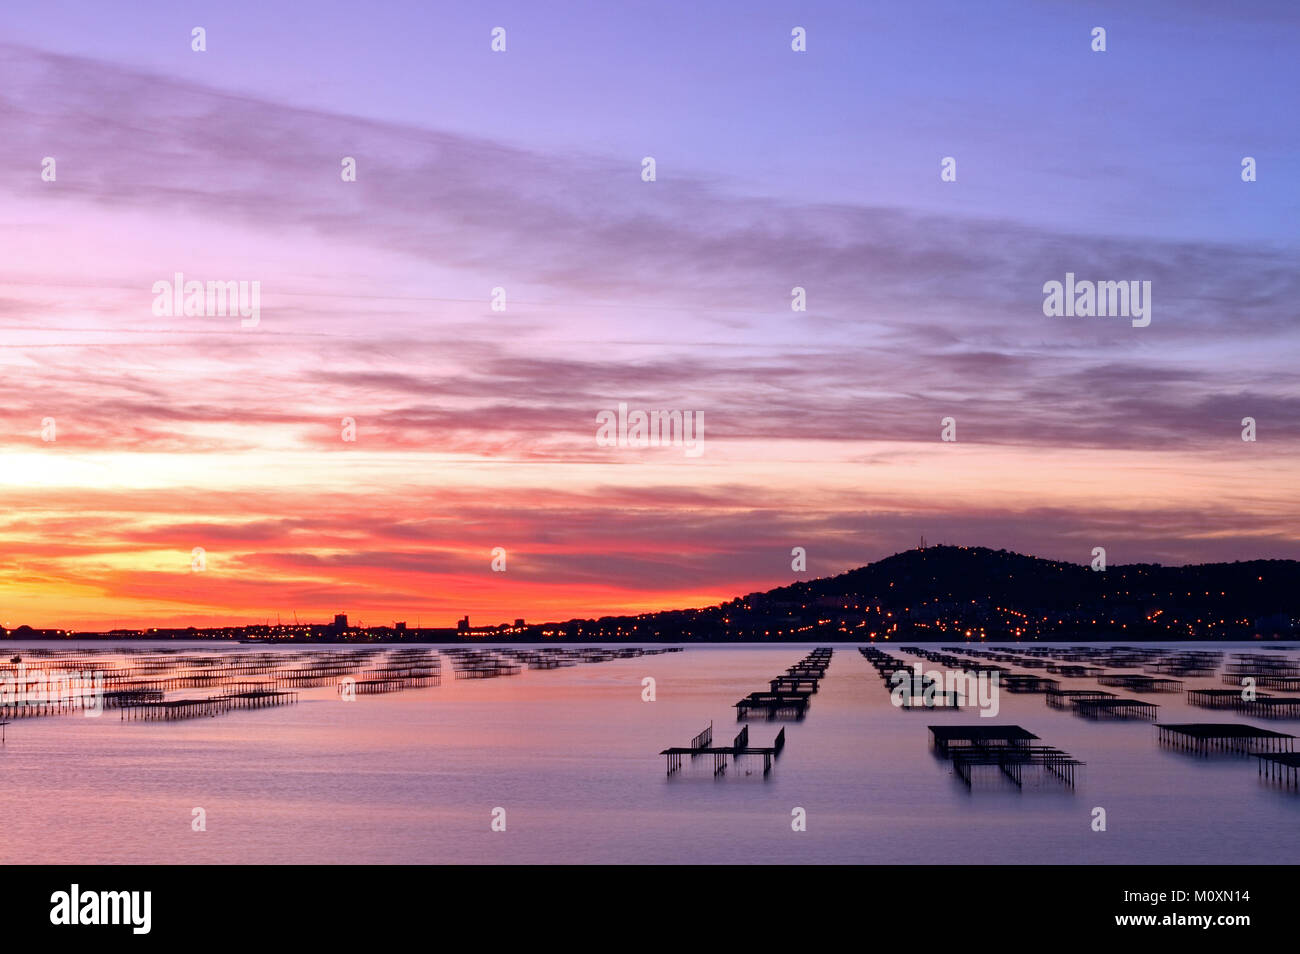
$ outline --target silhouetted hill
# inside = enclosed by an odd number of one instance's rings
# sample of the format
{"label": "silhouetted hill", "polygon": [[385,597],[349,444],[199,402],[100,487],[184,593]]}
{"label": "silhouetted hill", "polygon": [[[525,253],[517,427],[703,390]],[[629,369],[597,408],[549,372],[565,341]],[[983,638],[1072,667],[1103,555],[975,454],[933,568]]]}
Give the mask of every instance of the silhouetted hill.
{"label": "silhouetted hill", "polygon": [[1007,639],[1245,639],[1296,635],[1300,604],[1300,561],[1268,560],[1176,567],[1147,564],[1116,565],[1099,572],[1086,565],[1056,562],[1002,550],[941,546],[906,551],[845,573],[751,594],[716,607],[550,624],[550,633],[583,638],[622,638],[708,640],[807,640],[884,638],[913,640],[966,638]]}
{"label": "silhouetted hill", "polygon": [[[364,642],[519,642],[565,640],[642,642],[657,641],[777,641],[1019,639],[1136,641],[1152,640],[1300,638],[1300,561],[1266,560],[1174,567],[1151,564],[1116,565],[1098,573],[1085,564],[1061,563],[1002,550],[941,546],[906,551],[833,577],[814,579],[740,597],[719,606],[541,624],[492,627],[470,630],[371,627],[341,629],[336,625],[256,625],[210,629],[117,630],[107,634],[74,634],[80,638],[229,639]],[[66,639],[74,633],[23,628],[0,631],[0,637]]]}

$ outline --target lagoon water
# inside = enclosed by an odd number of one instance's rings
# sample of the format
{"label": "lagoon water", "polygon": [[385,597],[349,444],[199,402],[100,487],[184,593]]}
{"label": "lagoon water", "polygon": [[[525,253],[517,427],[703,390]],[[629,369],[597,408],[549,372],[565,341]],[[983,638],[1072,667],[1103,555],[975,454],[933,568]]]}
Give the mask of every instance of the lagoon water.
{"label": "lagoon water", "polygon": [[[1200,758],[1160,748],[1150,722],[1087,721],[1046,706],[1042,695],[1000,693],[1000,716],[981,720],[976,710],[903,711],[892,706],[886,686],[853,644],[840,644],[804,721],[750,721],[751,745],[767,745],[783,725],[788,744],[769,777],[732,769],[716,780],[707,756],[669,780],[659,750],[687,741],[713,720],[715,742],[725,745],[738,730],[732,705],[806,655],[812,644],[689,647],[684,651],[483,680],[456,680],[446,664],[441,686],[341,701],[334,688],[303,690],[297,705],[174,722],[121,722],[117,712],[14,720],[0,755],[0,863],[856,863],[933,864],[1290,863],[1300,847],[1300,795],[1260,780],[1251,757]],[[993,775],[968,790],[930,750],[927,724],[1017,723],[1087,763],[1073,791],[1051,782],[1019,789]],[[1178,693],[1140,696],[1161,705],[1160,721],[1239,721],[1300,735],[1300,720],[1266,720],[1189,707]],[[1241,651],[1260,647],[1197,643],[1161,647]],[[1106,808],[1107,831],[1092,831],[1092,808]],[[791,830],[794,807],[807,810],[807,831]],[[657,701],[641,701],[645,676],[656,679]],[[205,809],[207,831],[192,831],[193,808]],[[506,832],[491,831],[493,809],[506,811]],[[202,643],[197,652],[239,652],[241,647]],[[1061,680],[1066,688],[1098,688],[1094,679]],[[1214,679],[1185,679],[1187,687],[1220,686]],[[879,647],[916,662],[887,642]]]}

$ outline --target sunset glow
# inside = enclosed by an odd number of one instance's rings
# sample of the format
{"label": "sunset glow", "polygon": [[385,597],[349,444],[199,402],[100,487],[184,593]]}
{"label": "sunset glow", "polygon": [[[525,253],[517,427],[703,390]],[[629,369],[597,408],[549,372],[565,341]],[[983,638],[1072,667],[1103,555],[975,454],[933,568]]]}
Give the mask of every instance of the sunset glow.
{"label": "sunset glow", "polygon": [[[1035,14],[993,27],[969,4],[942,4],[951,22],[941,37],[919,23],[895,24],[889,46],[854,51],[841,28],[820,34],[818,59],[782,56],[780,29],[771,60],[727,75],[733,52],[720,38],[771,29],[772,10],[728,20],[720,11],[683,30],[638,4],[594,24],[586,12],[523,10],[508,62],[490,61],[485,44],[441,44],[399,3],[348,30],[349,43],[295,43],[299,24],[286,10],[236,3],[258,28],[203,58],[152,35],[173,23],[154,4],[80,16],[55,41],[28,22],[36,9],[7,9],[0,57],[0,177],[6,228],[0,269],[0,626],[109,627],[352,620],[448,626],[465,613],[477,622],[535,621],[709,604],[797,579],[831,575],[929,540],[1016,550],[1083,564],[1103,544],[1115,564],[1297,557],[1296,65],[1269,54],[1286,40],[1261,21],[1236,22],[1251,37],[1191,73],[1162,60],[1162,25],[1129,8],[1110,10],[1108,23],[1143,37],[1144,59],[1115,50],[1107,73],[1091,72],[1087,52],[1040,34]],[[1153,322],[1044,317],[1042,284],[1069,272],[1153,281]],[[703,414],[705,451],[597,446],[596,415],[620,403]],[[260,322],[242,328],[239,315],[157,317],[152,287],[177,273],[198,280],[261,283]],[[486,33],[491,14],[446,10],[436,36]],[[1008,85],[996,65],[1012,59],[1046,77],[1040,86]],[[863,93],[907,69],[911,87],[885,101]],[[1235,171],[1245,142],[1268,174],[1242,183]],[[623,63],[610,38],[630,33],[654,38]],[[1286,96],[1252,98],[1237,81],[1278,82]],[[955,183],[938,180],[941,156],[960,156]],[[1223,25],[1187,15],[1208,44]],[[958,441],[940,442],[940,419],[954,416]],[[807,288],[808,311],[791,311],[791,288]],[[356,182],[340,181],[340,158],[355,157]],[[910,62],[947,62],[946,82]],[[57,181],[42,181],[40,158],[57,158]],[[792,574],[790,551],[806,548],[807,571]],[[643,156],[658,158],[658,180],[640,177]],[[347,4],[321,3],[317,17],[344,16]],[[1241,440],[1242,418],[1258,422],[1257,442]],[[506,550],[508,569],[491,569],[495,547]],[[506,310],[493,310],[493,288],[505,288]]]}

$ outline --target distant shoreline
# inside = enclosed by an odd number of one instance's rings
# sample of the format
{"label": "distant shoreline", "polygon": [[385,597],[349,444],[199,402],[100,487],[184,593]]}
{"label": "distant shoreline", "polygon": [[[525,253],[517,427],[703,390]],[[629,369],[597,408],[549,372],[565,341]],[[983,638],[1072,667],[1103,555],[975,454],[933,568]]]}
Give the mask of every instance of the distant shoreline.
{"label": "distant shoreline", "polygon": [[376,645],[584,645],[604,644],[706,646],[745,645],[856,645],[903,646],[911,644],[971,645],[992,644],[1070,643],[1081,644],[1195,643],[1214,644],[1300,644],[1300,636],[1284,636],[1173,638],[1098,637],[1073,635],[1041,636],[1031,638],[989,637],[982,639],[915,637],[882,639],[860,638],[832,638],[822,635],[800,640],[772,639],[635,639],[604,637],[523,637],[475,636],[456,638],[370,638],[252,639],[248,637],[144,634],[138,635],[73,634],[57,636],[0,636],[0,644],[93,642],[111,644],[131,642],[190,642],[255,646]]}
{"label": "distant shoreline", "polygon": [[[471,625],[468,613],[449,626],[410,626],[402,619],[385,626],[359,625],[342,611],[320,622],[285,621],[274,611],[246,622],[221,625],[120,627],[80,634],[56,627],[0,626],[0,640],[187,640],[281,644],[362,644],[380,642],[457,645],[626,643],[749,644],[796,642],[863,644],[1006,642],[1010,643],[1237,642],[1294,642],[1300,639],[1300,561],[1276,559],[1169,567],[1152,564],[1069,564],[1002,550],[944,545],[907,550],[841,574],[793,582],[708,607],[530,622],[516,614],[511,622]],[[125,615],[108,618],[120,623],[132,618]],[[415,618],[442,618],[426,612]]]}

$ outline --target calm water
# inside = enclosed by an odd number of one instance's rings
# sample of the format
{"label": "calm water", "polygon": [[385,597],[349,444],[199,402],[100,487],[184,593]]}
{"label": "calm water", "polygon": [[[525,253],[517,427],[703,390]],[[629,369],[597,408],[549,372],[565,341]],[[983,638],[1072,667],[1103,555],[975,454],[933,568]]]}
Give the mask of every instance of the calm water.
{"label": "calm water", "polygon": [[[711,647],[486,680],[455,680],[445,660],[442,686],[341,702],[334,688],[304,690],[299,705],[170,723],[123,723],[111,709],[95,720],[76,715],[13,721],[0,756],[0,863],[240,863],[837,862],[952,864],[990,863],[1290,863],[1300,845],[1300,796],[1260,782],[1253,758],[1200,759],[1159,749],[1151,723],[1086,721],[1046,706],[1041,695],[1000,694],[1000,717],[982,721],[974,710],[923,713],[895,710],[881,680],[853,646],[838,648],[805,722],[751,722],[751,745],[766,745],[784,724],[788,744],[771,775],[713,777],[707,757],[683,777],[665,778],[660,748],[684,744],[713,719],[716,742],[727,743],[738,729],[731,705],[806,655],[809,645]],[[928,723],[1018,723],[1088,763],[1074,792],[1052,785],[1018,791],[991,778],[969,792],[929,750]],[[1161,704],[1161,721],[1241,721],[1300,735],[1300,720],[1261,720],[1185,706],[1179,695],[1140,696]],[[1108,831],[1090,830],[1092,807],[1107,808]],[[641,679],[657,679],[657,702],[641,702]],[[791,808],[807,810],[807,832],[791,831]],[[489,830],[495,807],[506,808],[507,831]],[[207,831],[190,829],[194,807],[206,809]],[[1068,688],[1097,688],[1095,680],[1062,680]],[[1218,685],[1212,680],[1186,679],[1189,687]]]}

